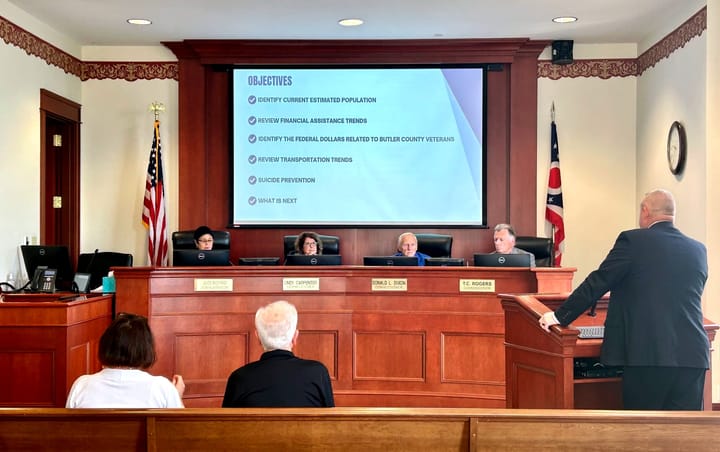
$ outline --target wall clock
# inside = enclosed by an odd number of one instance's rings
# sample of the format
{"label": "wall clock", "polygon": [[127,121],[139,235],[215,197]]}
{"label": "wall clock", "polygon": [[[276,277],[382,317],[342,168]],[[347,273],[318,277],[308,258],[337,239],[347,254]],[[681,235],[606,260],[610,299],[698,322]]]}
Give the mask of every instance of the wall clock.
{"label": "wall clock", "polygon": [[672,123],[669,131],[667,141],[667,156],[669,168],[672,174],[680,174],[683,170],[685,164],[687,149],[685,129],[678,121]]}

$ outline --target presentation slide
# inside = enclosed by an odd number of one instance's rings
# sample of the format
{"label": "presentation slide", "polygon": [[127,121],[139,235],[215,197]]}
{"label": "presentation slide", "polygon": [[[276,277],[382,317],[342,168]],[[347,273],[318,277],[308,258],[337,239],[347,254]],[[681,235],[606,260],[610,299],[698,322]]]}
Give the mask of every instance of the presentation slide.
{"label": "presentation slide", "polygon": [[484,225],[484,157],[483,153],[484,105],[483,68],[456,68],[291,69],[233,69],[233,225],[356,225],[399,226],[410,225]]}

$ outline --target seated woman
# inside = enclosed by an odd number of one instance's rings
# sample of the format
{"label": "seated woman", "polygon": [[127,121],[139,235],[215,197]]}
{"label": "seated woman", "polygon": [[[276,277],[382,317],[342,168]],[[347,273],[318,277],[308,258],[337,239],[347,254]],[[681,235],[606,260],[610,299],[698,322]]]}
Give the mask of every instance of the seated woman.
{"label": "seated woman", "polygon": [[156,358],[153,336],[148,324],[147,318],[138,315],[120,313],[101,336],[98,347],[98,357],[103,367],[99,373],[80,376],[73,384],[67,399],[66,408],[183,408],[182,396],[186,386],[181,376],[174,374],[172,382],[162,376],[153,376],[145,371],[155,362]]}
{"label": "seated woman", "polygon": [[323,246],[322,242],[318,234],[314,232],[303,232],[297,236],[294,246],[294,254],[307,255],[317,255],[322,254]]}
{"label": "seated woman", "polygon": [[193,236],[196,248],[200,250],[212,250],[214,241],[212,230],[207,226],[204,225],[197,228],[194,232]]}

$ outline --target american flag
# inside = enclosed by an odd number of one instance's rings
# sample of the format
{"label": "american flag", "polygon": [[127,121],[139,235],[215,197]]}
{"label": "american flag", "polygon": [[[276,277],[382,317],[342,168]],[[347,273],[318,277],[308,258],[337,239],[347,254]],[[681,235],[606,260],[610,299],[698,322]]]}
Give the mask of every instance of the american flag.
{"label": "american flag", "polygon": [[168,246],[164,191],[163,168],[159,127],[159,120],[154,121],[154,135],[148,165],[142,215],[142,222],[148,232],[148,265],[155,266],[168,266]]}
{"label": "american flag", "polygon": [[547,194],[545,219],[546,217],[546,224],[553,232],[554,254],[554,266],[560,267],[564,248],[564,241],[565,235],[563,215],[563,203],[558,142],[556,125],[553,119],[551,123],[551,158]]}

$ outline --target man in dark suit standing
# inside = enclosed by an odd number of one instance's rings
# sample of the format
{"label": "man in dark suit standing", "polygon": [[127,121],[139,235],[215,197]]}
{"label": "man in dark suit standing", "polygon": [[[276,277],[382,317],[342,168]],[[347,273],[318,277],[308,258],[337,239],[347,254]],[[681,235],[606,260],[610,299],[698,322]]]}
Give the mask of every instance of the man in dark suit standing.
{"label": "man in dark suit standing", "polygon": [[708,273],[706,249],[704,245],[684,235],[674,226],[675,204],[672,194],[664,190],[654,190],[645,196],[640,206],[639,222],[640,228],[622,232],[602,264],[585,279],[556,311],[545,313],[540,319],[540,326],[547,330],[554,324],[568,325],[605,293],[611,290],[600,362],[612,366],[623,366],[623,401],[625,409],[648,410],[701,410],[703,406],[703,392],[706,370],[709,366],[709,341],[703,327],[703,317],[701,299]]}
{"label": "man in dark suit standing", "polygon": [[265,350],[260,359],[237,369],[228,378],[222,407],[334,407],[334,399],[328,370],[321,362],[297,358],[292,352],[298,337],[297,323],[298,317],[296,307],[285,301],[277,301],[257,310],[255,318],[256,334]]}

